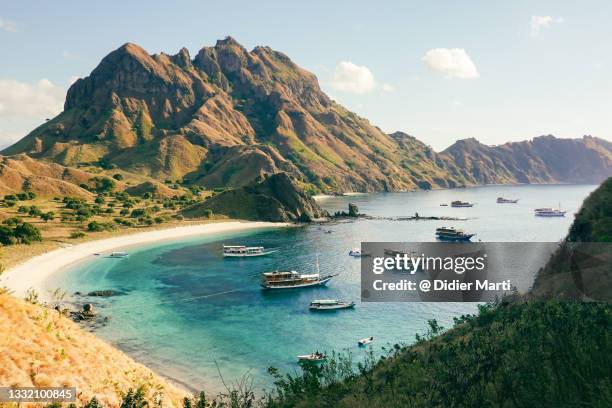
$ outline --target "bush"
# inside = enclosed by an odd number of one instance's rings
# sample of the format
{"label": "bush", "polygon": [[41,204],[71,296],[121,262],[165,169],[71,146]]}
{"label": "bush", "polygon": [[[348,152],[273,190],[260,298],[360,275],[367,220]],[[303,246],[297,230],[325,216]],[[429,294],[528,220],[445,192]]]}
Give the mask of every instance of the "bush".
{"label": "bush", "polygon": [[40,216],[40,218],[46,222],[51,221],[55,218],[55,216],[54,212],[50,211],[51,212],[43,213]]}
{"label": "bush", "polygon": [[99,232],[113,229],[113,225],[109,223],[100,223],[96,221],[91,221],[87,226],[88,231],[93,232]]}
{"label": "bush", "polygon": [[207,218],[211,218],[213,215],[213,211],[210,209],[205,209],[203,215]]}
{"label": "bush", "polygon": [[25,244],[29,244],[35,241],[42,241],[42,237],[39,229],[33,225],[25,222],[21,223],[14,227],[13,233],[16,239],[20,242]]}
{"label": "bush", "polygon": [[156,224],[160,224],[164,222],[164,219],[161,217],[155,217],[154,220]]}
{"label": "bush", "polygon": [[114,179],[120,181],[124,179],[122,178],[124,178],[122,174],[116,173],[118,174],[114,174],[113,177]]}
{"label": "bush", "polygon": [[71,233],[70,236],[71,239],[77,239],[85,237],[86,235],[84,232],[80,231],[75,231]]}

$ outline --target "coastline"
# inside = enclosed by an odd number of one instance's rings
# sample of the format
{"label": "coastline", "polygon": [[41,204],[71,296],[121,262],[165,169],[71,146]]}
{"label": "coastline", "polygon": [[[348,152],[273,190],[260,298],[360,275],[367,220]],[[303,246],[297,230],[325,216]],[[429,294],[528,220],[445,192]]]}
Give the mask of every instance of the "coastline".
{"label": "coastline", "polygon": [[74,245],[67,245],[30,258],[8,269],[0,275],[0,287],[4,286],[11,290],[16,297],[23,297],[30,288],[36,290],[43,299],[46,294],[45,283],[51,276],[72,264],[99,253],[157,242],[170,241],[182,238],[256,229],[274,227],[286,227],[290,224],[284,223],[256,222],[241,221],[229,221],[225,222],[188,225],[122,235],[79,243]]}

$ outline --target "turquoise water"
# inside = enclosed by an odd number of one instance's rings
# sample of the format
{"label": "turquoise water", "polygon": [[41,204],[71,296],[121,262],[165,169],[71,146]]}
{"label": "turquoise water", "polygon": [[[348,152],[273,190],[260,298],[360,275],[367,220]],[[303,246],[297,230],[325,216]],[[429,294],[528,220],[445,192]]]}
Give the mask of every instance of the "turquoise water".
{"label": "turquoise water", "polygon": [[[432,241],[434,229],[439,226],[458,226],[477,235],[482,241],[557,241],[564,236],[583,200],[596,186],[507,186],[406,193],[390,193],[325,199],[320,203],[330,211],[345,210],[349,202],[356,203],[364,214],[384,216],[439,215],[466,217],[470,220],[452,222],[363,220],[297,228],[275,229],[166,243],[131,249],[129,259],[92,257],[55,277],[52,285],[66,289],[68,293],[114,288],[124,294],[109,298],[89,298],[103,315],[110,317],[108,324],[96,330],[98,335],[116,345],[138,360],[193,389],[222,390],[218,367],[227,383],[247,372],[253,375],[258,389],[270,383],[266,368],[273,365],[284,371],[297,371],[296,355],[319,350],[350,350],[358,361],[363,351],[356,346],[357,339],[375,335],[374,350],[399,342],[411,343],[416,333],[424,332],[427,319],[435,318],[444,326],[450,326],[453,316],[475,311],[475,304],[447,303],[360,303],[359,260],[348,257],[348,250],[363,241]],[[279,293],[263,292],[258,285],[260,272],[289,268],[305,272],[312,271],[317,252],[323,272],[340,273],[326,288],[315,288]],[[223,244],[254,244],[280,248],[280,252],[268,257],[242,260],[221,258],[221,249]],[[326,314],[309,312],[307,306],[312,299],[321,297],[354,300],[358,304],[354,310]],[[559,205],[569,212],[566,218],[547,219],[533,217],[532,208]],[[455,199],[476,202],[476,207],[460,209],[438,206]],[[520,199],[519,204],[495,204],[495,198],[500,195]]]}

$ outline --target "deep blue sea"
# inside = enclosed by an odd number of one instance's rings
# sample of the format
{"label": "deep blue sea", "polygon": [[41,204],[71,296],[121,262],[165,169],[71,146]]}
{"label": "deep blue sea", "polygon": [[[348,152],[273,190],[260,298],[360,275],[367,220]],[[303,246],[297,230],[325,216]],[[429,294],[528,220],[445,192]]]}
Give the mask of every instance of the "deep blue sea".
{"label": "deep blue sea", "polygon": [[[363,241],[433,241],[435,228],[441,226],[457,226],[469,232],[477,232],[477,239],[490,242],[557,241],[564,237],[581,203],[596,186],[561,185],[557,186],[496,186],[423,192],[392,193],[326,198],[319,202],[329,211],[346,210],[349,202],[357,204],[361,212],[371,215],[389,216],[429,215],[467,217],[467,221],[403,221],[361,220],[295,228],[275,229],[161,243],[129,249],[130,258],[120,259],[94,257],[71,267],[53,278],[53,286],[61,287],[69,293],[108,289],[120,291],[122,295],[106,298],[75,298],[78,302],[92,301],[102,315],[109,317],[108,323],[95,330],[97,334],[155,370],[194,389],[204,388],[212,393],[221,390],[220,371],[227,383],[248,372],[254,377],[257,388],[271,384],[266,369],[272,365],[284,371],[298,370],[296,355],[316,351],[349,350],[358,361],[364,352],[357,347],[356,340],[368,336],[375,336],[374,349],[378,354],[383,346],[413,342],[415,334],[425,332],[427,319],[436,318],[443,326],[450,327],[453,317],[476,311],[476,303],[360,303],[360,260],[348,257],[348,251]],[[316,254],[320,257],[321,272],[340,273],[326,288],[314,288],[278,293],[263,292],[259,286],[259,277],[262,272],[278,269],[293,269],[303,272],[313,272]],[[240,260],[222,258],[222,244],[249,244],[280,248],[279,252],[269,257]],[[312,313],[307,308],[313,298],[337,298],[357,301],[356,309],[332,313]],[[559,205],[569,213],[565,218],[535,218],[532,208]],[[439,206],[454,199],[475,202],[476,207],[459,209]],[[498,196],[521,199],[518,204],[495,204]]]}

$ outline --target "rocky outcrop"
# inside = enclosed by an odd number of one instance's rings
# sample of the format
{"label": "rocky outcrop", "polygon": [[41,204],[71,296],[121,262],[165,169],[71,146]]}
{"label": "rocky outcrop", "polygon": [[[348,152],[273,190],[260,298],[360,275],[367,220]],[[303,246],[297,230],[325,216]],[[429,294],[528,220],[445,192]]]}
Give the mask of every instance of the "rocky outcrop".
{"label": "rocky outcrop", "polygon": [[305,195],[295,182],[285,173],[278,173],[267,176],[263,176],[252,184],[220,193],[202,202],[187,208],[181,212],[187,217],[200,217],[206,215],[207,211],[237,219],[256,220],[278,222],[287,222],[291,221],[308,222],[318,218],[326,217],[328,214],[320,208],[314,199]]}

